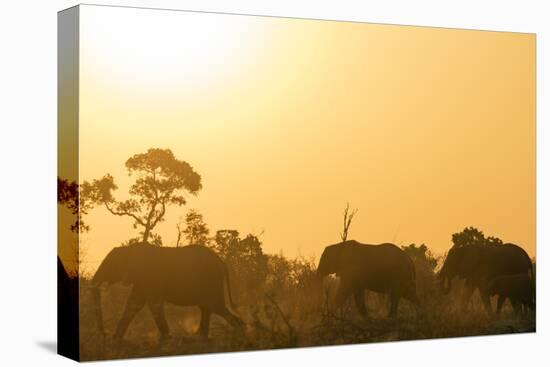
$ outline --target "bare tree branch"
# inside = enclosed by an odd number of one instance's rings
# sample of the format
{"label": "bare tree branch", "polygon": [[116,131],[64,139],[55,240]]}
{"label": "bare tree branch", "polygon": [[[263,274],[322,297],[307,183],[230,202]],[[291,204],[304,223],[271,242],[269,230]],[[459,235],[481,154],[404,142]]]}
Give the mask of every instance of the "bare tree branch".
{"label": "bare tree branch", "polygon": [[350,214],[349,208],[349,204],[348,202],[344,211],[343,226],[343,232],[340,233],[340,235],[342,242],[346,241],[348,236],[349,228],[354,217],[358,211],[358,209],[354,209]]}

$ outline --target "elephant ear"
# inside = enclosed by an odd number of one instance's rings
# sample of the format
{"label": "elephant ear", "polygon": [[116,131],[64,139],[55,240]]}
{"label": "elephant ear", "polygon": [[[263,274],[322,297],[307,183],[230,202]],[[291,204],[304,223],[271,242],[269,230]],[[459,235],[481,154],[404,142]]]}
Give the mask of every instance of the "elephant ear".
{"label": "elephant ear", "polygon": [[346,268],[346,261],[347,255],[351,249],[349,245],[345,243],[334,245],[333,262],[333,267],[337,275],[340,275],[342,271]]}
{"label": "elephant ear", "polygon": [[342,269],[341,265],[343,254],[345,249],[343,244],[338,244],[332,245],[326,247],[321,257],[318,269],[318,273],[323,276],[330,274],[338,274]]}
{"label": "elephant ear", "polygon": [[475,274],[481,270],[482,265],[486,259],[488,255],[483,246],[479,245],[466,245],[463,249],[463,255],[461,260],[462,266],[463,276],[467,277]]}

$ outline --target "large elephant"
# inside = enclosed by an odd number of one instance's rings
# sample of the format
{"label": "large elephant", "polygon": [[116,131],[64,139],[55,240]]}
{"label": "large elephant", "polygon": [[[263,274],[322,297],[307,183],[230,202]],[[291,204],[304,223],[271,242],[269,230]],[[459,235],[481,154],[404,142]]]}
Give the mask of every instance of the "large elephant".
{"label": "large elephant", "polygon": [[161,341],[169,336],[169,329],[165,318],[164,307],[165,302],[183,306],[198,306],[202,312],[198,334],[204,338],[208,337],[211,312],[218,314],[234,327],[240,328],[244,325],[239,318],[229,311],[225,304],[224,287],[226,283],[230,306],[234,309],[231,297],[227,267],[214,251],[204,246],[192,245],[181,247],[161,247],[144,244],[138,244],[114,248],[102,262],[93,278],[94,291],[97,309],[97,319],[100,330],[103,334],[100,287],[103,282],[110,283],[122,282],[133,285],[123,314],[118,324],[114,337],[115,342],[121,340],[134,316],[144,305],[148,305],[159,330]]}
{"label": "large elephant", "polygon": [[509,243],[500,245],[488,245],[476,244],[454,247],[449,251],[439,275],[444,293],[448,293],[451,287],[452,279],[456,277],[465,280],[465,286],[463,292],[461,304],[464,311],[474,291],[478,289],[487,313],[491,316],[493,315],[490,300],[490,295],[487,288],[490,280],[496,277],[507,275],[522,274],[528,274],[533,280],[532,265],[531,260],[525,251],[520,247],[514,244]]}
{"label": "large elephant", "polygon": [[418,299],[416,291],[415,270],[413,262],[405,252],[393,244],[387,243],[376,245],[362,244],[355,241],[346,241],[338,244],[327,246],[322,254],[317,271],[319,276],[325,276],[329,274],[336,274],[340,279],[340,284],[334,302],[334,307],[339,307],[349,296],[353,294],[358,311],[365,317],[367,316],[364,291],[368,289],[376,292],[389,294],[391,302],[389,317],[393,317],[396,315],[400,298],[406,298],[418,307]]}

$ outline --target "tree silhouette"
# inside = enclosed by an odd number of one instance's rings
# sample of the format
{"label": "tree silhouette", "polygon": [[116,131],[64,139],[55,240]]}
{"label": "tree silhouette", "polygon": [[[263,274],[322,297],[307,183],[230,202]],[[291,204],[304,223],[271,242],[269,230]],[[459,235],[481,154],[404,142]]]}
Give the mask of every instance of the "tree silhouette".
{"label": "tree silhouette", "polygon": [[187,202],[182,194],[186,191],[194,195],[202,188],[200,176],[187,162],[176,159],[170,149],[150,149],[145,153],[137,154],[128,159],[125,164],[129,175],[135,174],[137,178],[129,190],[130,199],[122,201],[117,201],[112,194],[117,188],[113,178],[110,174],[106,174],[103,178],[93,181],[91,185],[94,201],[104,205],[107,210],[114,215],[131,217],[134,221],[133,228],[142,227],[139,238],[129,240],[129,244],[138,242],[162,245],[161,237],[152,232],[156,225],[164,220],[167,205],[183,206]]}
{"label": "tree silhouette", "polygon": [[231,254],[238,246],[238,242],[240,241],[239,232],[235,230],[218,230],[215,235],[214,240],[213,248],[222,258],[227,259]]}
{"label": "tree silhouette", "polygon": [[408,254],[415,264],[418,263],[426,267],[432,272],[436,267],[438,262],[437,260],[425,244],[417,245],[413,243],[407,246],[401,246],[404,252]]}
{"label": "tree silhouette", "polygon": [[90,196],[92,188],[87,182],[79,186],[75,181],[71,181],[57,177],[57,202],[62,205],[68,208],[75,217],[75,222],[70,226],[71,231],[81,233],[88,232],[90,228],[89,225],[85,224],[83,220],[84,215],[88,214],[89,210],[93,208],[94,204]]}
{"label": "tree silhouette", "polygon": [[189,245],[207,245],[209,241],[208,234],[209,236],[209,230],[203,218],[203,215],[193,209],[186,214],[185,221],[186,226],[184,230],[179,230],[177,245],[179,247],[179,243],[180,235],[183,233]]}
{"label": "tree silhouette", "polygon": [[465,228],[462,232],[452,234],[452,240],[454,247],[462,247],[462,246],[479,244],[480,245],[496,245],[504,243],[502,240],[496,237],[488,236],[490,237],[485,237],[484,233],[473,226]]}
{"label": "tree silhouette", "polygon": [[262,243],[256,235],[249,234],[244,238],[239,238],[239,232],[235,230],[218,230],[214,238],[213,248],[224,260],[234,272],[237,278],[246,290],[257,290],[264,281],[268,271],[267,257],[264,253],[262,247]]}

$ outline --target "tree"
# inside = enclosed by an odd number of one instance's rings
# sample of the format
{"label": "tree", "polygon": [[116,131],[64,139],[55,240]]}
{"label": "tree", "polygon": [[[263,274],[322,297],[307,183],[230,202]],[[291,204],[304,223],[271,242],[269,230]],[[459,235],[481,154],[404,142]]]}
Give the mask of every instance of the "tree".
{"label": "tree", "polygon": [[483,232],[474,227],[467,227],[461,232],[452,234],[452,240],[454,247],[460,247],[468,245],[476,245],[474,244],[483,245],[499,245],[503,243],[501,239],[492,236],[486,237]]}
{"label": "tree", "polygon": [[214,240],[213,248],[223,259],[227,259],[233,251],[232,249],[237,247],[240,240],[239,237],[239,232],[235,230],[218,230],[215,235]]}
{"label": "tree", "polygon": [[[81,235],[89,231],[91,227],[84,222],[84,216],[95,206],[91,196],[92,189],[90,184],[84,183],[80,185],[76,181],[71,181],[57,177],[57,203],[64,206],[70,211],[74,221],[69,228],[71,232]],[[66,244],[71,249],[74,265],[64,269],[72,278],[83,275],[85,272],[84,268],[85,264],[85,249],[82,244],[78,240],[78,238],[73,238],[76,240],[72,243]],[[64,259],[66,265],[69,259]]]}
{"label": "tree", "polygon": [[222,258],[228,265],[234,276],[241,281],[235,282],[243,285],[245,290],[257,290],[263,283],[267,274],[267,257],[263,252],[262,247],[262,243],[256,235],[249,234],[244,238],[239,238],[239,232],[235,230],[219,230],[216,233],[212,247]]}
{"label": "tree", "polygon": [[487,236],[485,243],[488,245],[499,245],[503,244],[503,241],[500,239],[496,237],[489,236],[488,238]]}
{"label": "tree", "polygon": [[270,293],[288,294],[292,291],[303,291],[313,284],[317,284],[318,277],[316,271],[316,266],[313,260],[301,257],[294,259],[287,259],[281,254],[267,255],[268,273],[266,279],[266,290]]}
{"label": "tree", "polygon": [[70,226],[71,231],[81,233],[88,232],[90,228],[89,225],[85,224],[83,217],[93,208],[94,204],[90,197],[91,190],[92,190],[91,186],[87,183],[80,185],[78,183],[57,177],[57,202],[62,205],[68,208],[75,217],[75,222]]}
{"label": "tree", "polygon": [[425,267],[430,271],[433,272],[437,265],[438,261],[437,259],[431,252],[425,244],[417,245],[413,243],[407,246],[401,246],[404,252],[406,252],[414,263],[419,264]]}
{"label": "tree", "polygon": [[344,211],[343,226],[343,232],[340,233],[340,236],[343,243],[347,240],[349,228],[353,219],[353,218],[356,214],[358,210],[359,209],[354,209],[350,214],[349,209],[349,204],[348,202]]}
{"label": "tree", "polygon": [[183,233],[188,242],[189,245],[207,245],[209,241],[208,234],[209,236],[209,230],[206,223],[204,222],[203,215],[194,209],[191,209],[187,214],[185,218],[185,222],[186,226],[185,229],[181,230],[178,224],[178,238],[176,246],[179,246],[181,233]]}
{"label": "tree", "polygon": [[474,227],[466,227],[462,232],[456,233],[452,235],[452,241],[455,247],[461,247],[466,245],[479,244],[485,244],[485,237],[483,232]]}
{"label": "tree", "polygon": [[109,173],[99,180],[93,180],[91,185],[95,202],[103,204],[108,211],[114,215],[131,217],[134,221],[134,228],[141,227],[140,237],[128,241],[129,244],[140,242],[162,245],[161,237],[152,232],[156,225],[164,220],[167,206],[172,205],[183,206],[186,202],[184,192],[195,194],[202,188],[201,177],[187,162],[176,159],[170,149],[150,149],[145,153],[137,154],[128,159],[125,164],[130,176],[134,174],[138,177],[129,189],[130,198],[121,202],[114,198],[112,194],[117,188],[113,178]]}

